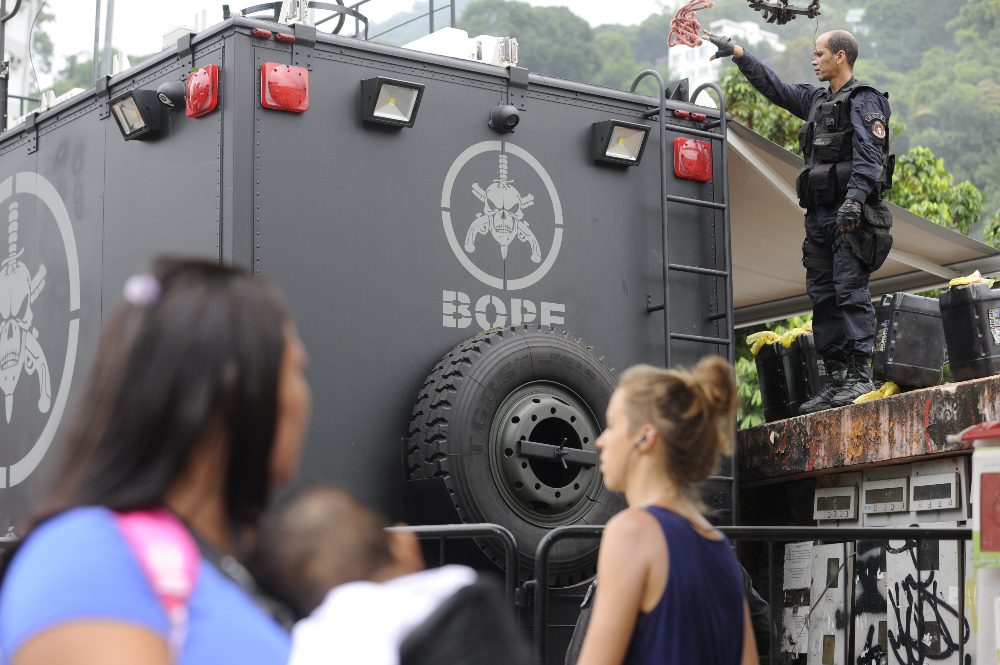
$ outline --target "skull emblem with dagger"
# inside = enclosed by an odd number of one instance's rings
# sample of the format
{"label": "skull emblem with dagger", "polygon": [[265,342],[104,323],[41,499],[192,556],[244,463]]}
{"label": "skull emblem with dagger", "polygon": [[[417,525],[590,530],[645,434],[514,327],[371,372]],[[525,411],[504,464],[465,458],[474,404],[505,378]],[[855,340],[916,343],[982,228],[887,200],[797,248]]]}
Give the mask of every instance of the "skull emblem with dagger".
{"label": "skull emblem with dagger", "polygon": [[485,235],[489,230],[500,245],[502,258],[506,259],[509,246],[515,237],[529,244],[531,251],[531,260],[535,263],[541,262],[541,247],[524,219],[523,210],[534,204],[534,195],[521,196],[508,179],[508,156],[502,152],[499,157],[500,178],[496,180],[484,191],[477,183],[473,183],[473,194],[484,203],[484,212],[477,214],[476,219],[469,228],[465,241],[465,251],[471,253],[475,251],[476,235]]}
{"label": "skull emblem with dagger", "polygon": [[38,340],[38,330],[32,326],[33,315],[31,307],[45,285],[46,269],[42,264],[33,278],[26,264],[19,260],[25,249],[17,247],[18,217],[18,202],[12,202],[9,209],[8,239],[9,245],[8,257],[0,263],[0,316],[3,320],[0,326],[0,386],[5,396],[5,413],[7,423],[11,420],[14,392],[23,370],[30,374],[38,374],[40,395],[38,404],[39,412],[47,413],[51,404],[51,390],[49,370],[45,355]]}

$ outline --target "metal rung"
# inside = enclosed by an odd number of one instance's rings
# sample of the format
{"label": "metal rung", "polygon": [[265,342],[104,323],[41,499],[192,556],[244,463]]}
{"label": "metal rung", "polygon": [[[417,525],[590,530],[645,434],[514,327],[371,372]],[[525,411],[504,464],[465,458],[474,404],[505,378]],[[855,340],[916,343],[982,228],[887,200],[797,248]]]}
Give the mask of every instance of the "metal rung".
{"label": "metal rung", "polygon": [[711,476],[706,479],[705,483],[706,482],[733,482],[734,478],[730,476]]}
{"label": "metal rung", "polygon": [[732,340],[702,336],[682,334],[671,333],[669,338],[678,340],[716,344],[725,345],[730,345]]}
{"label": "metal rung", "polygon": [[686,204],[722,210],[726,210],[728,208],[727,204],[705,201],[683,197],[668,195],[666,199],[670,202]]}
{"label": "metal rung", "polygon": [[663,304],[657,305],[649,305],[648,303],[647,308],[647,313],[651,313],[664,310],[664,306]]}
{"label": "metal rung", "polygon": [[674,264],[669,264],[668,267],[672,270],[721,277],[729,277],[729,271],[724,271],[712,269]]}
{"label": "metal rung", "polygon": [[726,312],[719,312],[714,314],[709,315],[708,320],[712,321],[723,319],[728,317]]}

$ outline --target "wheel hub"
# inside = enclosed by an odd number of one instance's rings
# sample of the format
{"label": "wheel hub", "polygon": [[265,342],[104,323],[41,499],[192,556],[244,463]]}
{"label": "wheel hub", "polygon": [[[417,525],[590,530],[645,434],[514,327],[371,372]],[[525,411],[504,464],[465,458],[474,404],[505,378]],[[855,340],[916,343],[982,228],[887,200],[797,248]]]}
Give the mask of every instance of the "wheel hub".
{"label": "wheel hub", "polygon": [[[587,494],[600,486],[600,474],[597,466],[595,441],[599,433],[597,422],[590,410],[574,393],[559,385],[548,383],[534,383],[523,386],[510,395],[500,407],[492,429],[490,456],[495,478],[506,502],[525,519],[537,524],[547,526],[571,522],[588,508]],[[544,446],[527,446],[522,450],[521,442],[533,442]],[[539,449],[547,454],[537,454]],[[588,451],[583,454],[572,451]]]}

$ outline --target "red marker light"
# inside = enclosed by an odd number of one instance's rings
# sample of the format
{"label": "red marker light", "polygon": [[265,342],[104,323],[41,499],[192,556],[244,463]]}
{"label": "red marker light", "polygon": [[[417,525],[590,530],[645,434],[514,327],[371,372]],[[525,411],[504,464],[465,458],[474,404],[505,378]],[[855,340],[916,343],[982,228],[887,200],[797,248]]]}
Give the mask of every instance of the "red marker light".
{"label": "red marker light", "polygon": [[308,80],[308,70],[305,68],[275,63],[264,63],[261,68],[261,103],[264,107],[301,113],[308,109],[309,105]]}
{"label": "red marker light", "polygon": [[208,65],[189,75],[186,84],[186,113],[188,117],[196,118],[208,113],[216,108],[218,100],[218,67],[214,65]]}
{"label": "red marker light", "polygon": [[256,28],[251,31],[251,33],[253,36],[264,39],[268,39],[272,37],[272,32],[265,29]]}
{"label": "red marker light", "polygon": [[277,41],[287,43],[292,43],[295,41],[295,37],[293,35],[284,33],[276,33],[274,36]]}
{"label": "red marker light", "polygon": [[675,117],[680,117],[678,118],[686,119],[691,115],[688,111],[680,110],[678,109],[673,112]]}
{"label": "red marker light", "polygon": [[701,181],[704,182],[712,179],[712,155],[710,143],[687,138],[676,138],[674,141],[675,173],[677,177]]}
{"label": "red marker light", "polygon": [[691,115],[691,119],[697,121],[705,121],[708,117],[704,114],[698,113],[692,113]]}

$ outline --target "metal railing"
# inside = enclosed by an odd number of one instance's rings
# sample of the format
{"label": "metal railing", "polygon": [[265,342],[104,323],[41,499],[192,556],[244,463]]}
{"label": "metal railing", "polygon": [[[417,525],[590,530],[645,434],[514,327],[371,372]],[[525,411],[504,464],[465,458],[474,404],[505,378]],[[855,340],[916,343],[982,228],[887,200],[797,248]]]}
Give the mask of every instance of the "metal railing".
{"label": "metal railing", "polygon": [[518,584],[519,565],[516,540],[509,530],[499,525],[483,523],[484,524],[463,524],[416,526],[389,527],[387,531],[404,531],[413,533],[421,540],[440,540],[439,565],[445,565],[446,541],[457,539],[491,538],[502,542],[505,555],[505,594],[507,603],[511,608],[515,607],[515,600]]}
{"label": "metal railing", "polygon": [[[921,541],[959,541],[958,572],[958,623],[960,633],[958,641],[959,663],[964,662],[964,643],[961,633],[965,620],[965,553],[964,542],[972,539],[972,528],[960,527],[800,527],[737,526],[719,528],[732,542],[747,541],[767,543],[768,569],[768,589],[767,600],[771,615],[770,642],[768,652],[770,665],[774,663],[778,641],[774,631],[774,570],[773,547],[775,543],[818,541],[826,543],[844,543],[860,541],[886,542],[891,541],[915,541],[917,553],[921,550]],[[535,578],[529,586],[534,588],[534,630],[533,650],[537,665],[544,665],[548,639],[549,576],[548,571],[550,551],[557,542],[572,538],[600,538],[605,527],[588,525],[560,527],[552,530],[543,537],[536,550]]]}

